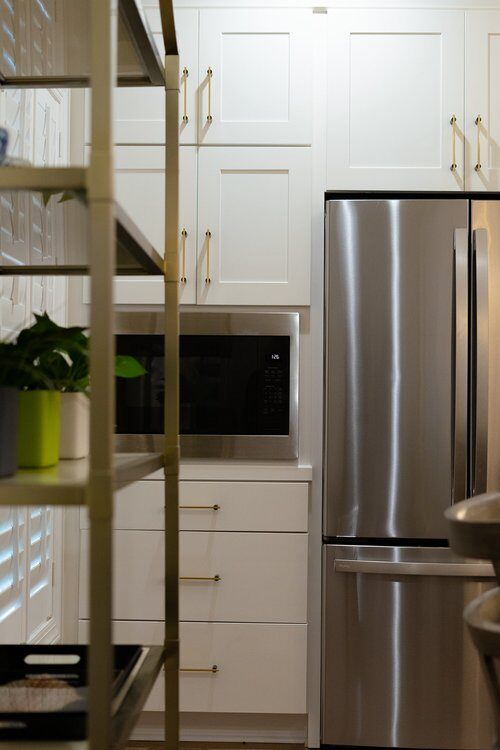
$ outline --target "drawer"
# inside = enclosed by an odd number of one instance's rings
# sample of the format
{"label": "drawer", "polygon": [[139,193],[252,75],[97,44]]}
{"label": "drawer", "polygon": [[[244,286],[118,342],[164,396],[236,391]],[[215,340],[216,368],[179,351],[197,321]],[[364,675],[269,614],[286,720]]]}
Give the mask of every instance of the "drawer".
{"label": "drawer", "polygon": [[189,621],[276,622],[306,623],[307,619],[307,534],[180,532],[180,575],[196,578],[220,576],[220,580],[180,580],[180,619]]}
{"label": "drawer", "polygon": [[[113,614],[116,619],[133,620],[162,620],[164,616],[164,534],[159,531],[137,531],[115,531],[114,536],[114,566],[121,574],[114,576],[113,595]],[[80,618],[85,619],[89,618],[88,585],[89,531],[82,530],[81,538],[79,605]]]}
{"label": "drawer", "polygon": [[265,713],[302,714],[306,712],[306,653],[307,625],[208,623],[181,623],[181,668],[202,669],[217,665],[219,671],[215,674],[198,672],[181,673],[180,686],[180,701],[181,711],[191,712]]}
{"label": "drawer", "polygon": [[[180,672],[180,710],[184,712],[262,713],[304,714],[306,710],[306,669],[307,625],[200,623],[180,623],[180,668],[209,669],[216,664],[219,672]],[[164,628],[162,622],[114,622],[115,642],[160,645],[163,641]],[[146,704],[145,710],[162,712],[164,705],[163,681],[161,675]],[[79,640],[84,643],[88,638],[88,621],[79,621]]]}
{"label": "drawer", "polygon": [[[226,531],[298,532],[306,532],[308,528],[308,483],[256,482],[208,482],[182,481],[180,485],[180,526],[181,530]],[[209,506],[203,509],[181,506],[200,506]],[[217,511],[212,510],[213,505],[219,506]]]}
{"label": "drawer", "polygon": [[[163,481],[140,481],[120,488],[115,494],[114,517],[113,525],[116,529],[145,530],[162,530],[164,526],[164,514],[165,494]],[[85,529],[90,528],[87,508],[82,508],[80,512],[80,528]]]}
{"label": "drawer", "polygon": [[[180,530],[225,531],[304,532],[308,529],[308,483],[258,482],[214,482],[182,481],[179,487],[180,507]],[[150,481],[141,481],[119,490],[116,494],[114,528],[121,529],[159,530],[164,529],[164,482]],[[81,528],[89,528],[87,510],[81,509]],[[213,510],[214,505],[218,506],[218,510]],[[202,508],[192,506],[207,506]]]}
{"label": "drawer", "polygon": [[[282,622],[305,623],[307,618],[307,534],[181,532],[180,537],[180,575],[195,578],[208,578],[218,575],[220,580],[184,580],[180,582],[180,619],[199,621],[260,622]],[[119,530],[114,535],[116,570],[128,572],[115,578],[113,605],[115,619],[134,620],[161,620],[164,614],[163,561],[163,532]],[[82,563],[80,567],[80,618],[87,619],[89,610],[87,565],[89,533],[85,529],[81,534]]]}
{"label": "drawer", "polygon": [[[113,638],[115,642],[119,644],[160,645],[164,643],[164,622],[125,621],[113,621]],[[162,675],[160,675],[154,687],[149,696],[144,708],[145,711],[164,711],[164,692]],[[78,643],[88,643],[89,637],[89,620],[80,620],[78,626]]]}

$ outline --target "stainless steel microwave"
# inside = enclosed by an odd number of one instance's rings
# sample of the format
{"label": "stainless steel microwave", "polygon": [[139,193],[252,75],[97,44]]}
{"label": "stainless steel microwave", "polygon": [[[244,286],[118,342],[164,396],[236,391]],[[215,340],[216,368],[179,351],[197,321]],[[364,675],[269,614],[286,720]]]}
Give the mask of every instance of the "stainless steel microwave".
{"label": "stainless steel microwave", "polygon": [[[230,459],[293,459],[298,457],[298,383],[299,313],[258,313],[180,312],[180,440],[182,457]],[[144,366],[147,375],[137,379],[116,379],[116,450],[128,452],[140,450],[153,451],[162,449],[164,395],[163,380],[164,349],[163,316],[153,312],[117,312],[116,319],[116,352],[135,356]]]}

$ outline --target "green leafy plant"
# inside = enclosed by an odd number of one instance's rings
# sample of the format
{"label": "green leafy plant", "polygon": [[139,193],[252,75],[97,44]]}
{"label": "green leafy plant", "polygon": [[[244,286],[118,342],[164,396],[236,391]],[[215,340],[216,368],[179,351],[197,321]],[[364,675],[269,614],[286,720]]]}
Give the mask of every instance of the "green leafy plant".
{"label": "green leafy plant", "polygon": [[[90,371],[89,340],[82,327],[63,327],[52,321],[48,315],[35,315],[35,323],[29,328],[23,330],[14,342],[0,342],[0,385],[10,385],[25,390],[46,389],[67,392],[88,392],[90,385]],[[116,377],[133,378],[143,375],[146,371],[135,358],[121,355],[115,358],[115,373]]]}

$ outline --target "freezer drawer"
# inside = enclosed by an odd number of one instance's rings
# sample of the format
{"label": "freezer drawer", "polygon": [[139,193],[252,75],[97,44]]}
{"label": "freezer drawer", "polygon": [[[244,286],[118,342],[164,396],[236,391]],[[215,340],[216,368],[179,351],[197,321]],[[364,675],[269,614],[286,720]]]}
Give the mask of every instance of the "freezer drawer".
{"label": "freezer drawer", "polygon": [[493,570],[489,564],[459,560],[447,549],[336,546],[327,544],[324,549],[323,693],[322,743],[339,745],[464,750],[490,750],[492,743],[490,709],[479,661],[463,622],[462,611],[468,602],[493,585]]}

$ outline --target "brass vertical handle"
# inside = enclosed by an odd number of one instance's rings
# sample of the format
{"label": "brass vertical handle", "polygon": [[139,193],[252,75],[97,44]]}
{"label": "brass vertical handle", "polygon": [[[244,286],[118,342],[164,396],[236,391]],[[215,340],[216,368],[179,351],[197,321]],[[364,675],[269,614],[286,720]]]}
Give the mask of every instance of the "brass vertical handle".
{"label": "brass vertical handle", "polygon": [[452,162],[450,168],[451,171],[454,172],[457,170],[456,155],[456,123],[457,119],[455,114],[453,114],[450,120],[450,124],[452,125]]}
{"label": "brass vertical handle", "polygon": [[184,67],[182,72],[183,74],[183,115],[182,119],[184,123],[188,123],[187,106],[187,79],[189,75],[188,68]]}
{"label": "brass vertical handle", "polygon": [[213,119],[212,116],[212,112],[211,89],[211,83],[213,72],[210,66],[207,70],[208,86],[208,106],[207,123],[211,123]]}
{"label": "brass vertical handle", "polygon": [[481,154],[480,139],[480,135],[482,119],[481,115],[478,115],[475,120],[475,124],[477,128],[477,161],[475,167],[475,171],[478,172],[481,170]]}
{"label": "brass vertical handle", "polygon": [[186,272],[186,241],[188,234],[186,229],[184,228],[181,232],[182,261],[182,270],[180,280],[184,285],[187,281]]}
{"label": "brass vertical handle", "polygon": [[206,271],[205,284],[210,284],[211,280],[210,275],[210,247],[211,231],[207,230],[205,234],[206,238]]}

